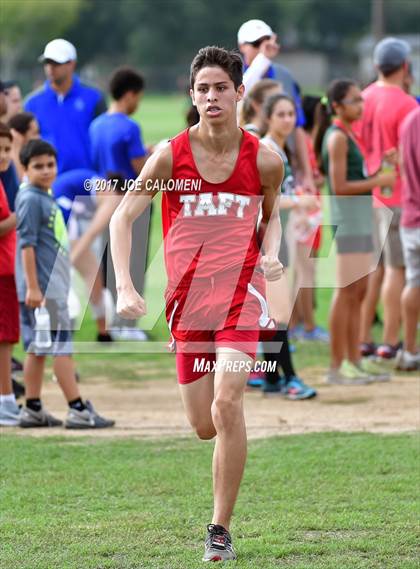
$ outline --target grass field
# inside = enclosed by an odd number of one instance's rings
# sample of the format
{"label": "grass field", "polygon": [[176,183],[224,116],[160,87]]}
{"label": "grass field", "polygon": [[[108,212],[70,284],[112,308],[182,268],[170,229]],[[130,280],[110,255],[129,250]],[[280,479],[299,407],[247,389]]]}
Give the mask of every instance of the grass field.
{"label": "grass field", "polygon": [[[103,441],[58,438],[38,439],[4,436],[1,441],[2,470],[0,567],[6,569],[195,569],[201,566],[204,526],[211,513],[210,472],[212,445],[185,439],[152,443],[137,440]],[[232,527],[240,560],[234,567],[260,569],[283,568],[306,569],[417,569],[418,509],[415,500],[413,473],[418,465],[418,439],[413,436],[375,436],[367,434],[313,435],[270,439],[251,443],[247,468]]]}
{"label": "grass field", "polygon": [[[154,440],[54,436],[46,438],[8,434],[5,430],[0,437],[1,474],[0,491],[0,567],[6,569],[194,569],[200,567],[205,526],[211,515],[211,457],[213,445],[188,438]],[[234,567],[256,569],[418,569],[418,488],[419,438],[413,434],[376,435],[365,433],[315,433],[253,441],[250,445],[249,459],[232,526],[235,543],[240,559]],[[162,379],[173,370],[174,356],[159,354],[113,353],[116,346],[104,346],[95,354],[75,356],[83,384],[98,376],[106,377],[116,387],[125,388],[146,379]],[[183,96],[146,96],[138,115],[146,142],[150,144],[173,135],[184,127],[184,115],[189,101]],[[328,345],[299,344],[294,357],[297,369],[302,371],[328,366]],[[332,289],[317,289],[317,322],[325,327]],[[152,219],[150,251],[152,259],[161,245],[160,207],[157,202]],[[147,284],[146,297],[151,303],[164,284],[165,276],[162,269]],[[94,339],[94,323],[88,313],[81,330],[76,333],[76,341],[88,341]],[[152,338],[162,341],[169,336],[163,314],[151,332]],[[149,375],[150,365],[160,372],[157,376]],[[375,327],[375,335],[378,339],[382,330]],[[23,357],[20,347],[15,354]]]}

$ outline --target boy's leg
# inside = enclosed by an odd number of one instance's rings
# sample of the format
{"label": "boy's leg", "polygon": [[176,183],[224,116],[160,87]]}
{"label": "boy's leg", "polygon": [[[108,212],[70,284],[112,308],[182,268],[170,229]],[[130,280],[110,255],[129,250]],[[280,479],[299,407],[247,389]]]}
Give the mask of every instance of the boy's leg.
{"label": "boy's leg", "polygon": [[12,344],[4,342],[0,342],[0,395],[9,395],[13,393],[13,390],[11,378],[11,366]]}
{"label": "boy's leg", "polygon": [[24,364],[24,377],[26,400],[31,399],[40,399],[41,397],[42,384],[45,364],[45,356],[39,356],[32,353],[27,353]]}
{"label": "boy's leg", "polygon": [[360,341],[367,344],[372,343],[372,328],[377,307],[380,297],[384,274],[384,268],[383,264],[379,264],[375,271],[369,273],[367,293],[362,304],[361,320]]}
{"label": "boy's leg", "polygon": [[420,311],[420,286],[414,287],[406,285],[403,292],[402,299],[403,326],[404,336],[404,348],[412,354],[416,354],[416,337],[419,313]]}
{"label": "boy's leg", "polygon": [[382,291],[382,298],[384,305],[384,321],[383,340],[385,344],[396,345],[399,339],[399,333],[401,321],[401,297],[404,287],[405,282],[404,271],[404,267],[395,267],[387,266],[385,270],[385,274]]}
{"label": "boy's leg", "polygon": [[80,394],[76,379],[74,361],[71,355],[58,355],[54,357],[53,364],[54,372],[57,378],[59,384],[68,403],[69,402],[80,398]]}
{"label": "boy's leg", "polygon": [[27,353],[24,364],[24,380],[26,391],[26,405],[21,411],[19,426],[24,428],[47,427],[62,426],[62,421],[49,414],[42,406],[41,399],[42,382],[44,373],[45,361],[45,355],[36,355],[32,353]]}
{"label": "boy's leg", "polygon": [[247,444],[246,431],[243,407],[243,396],[249,374],[245,369],[241,371],[225,371],[230,362],[252,362],[251,358],[246,354],[233,349],[223,347],[217,349],[217,356],[218,368],[215,374],[214,393],[214,399],[211,410],[213,421],[217,434],[216,442],[213,459],[213,479],[214,505],[213,524],[220,525],[229,530],[230,522],[243,474],[247,455]]}

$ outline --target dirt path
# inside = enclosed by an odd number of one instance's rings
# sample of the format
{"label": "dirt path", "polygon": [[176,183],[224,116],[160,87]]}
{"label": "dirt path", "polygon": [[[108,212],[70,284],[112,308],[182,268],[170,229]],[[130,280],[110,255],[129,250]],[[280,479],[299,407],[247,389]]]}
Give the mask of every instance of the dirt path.
{"label": "dirt path", "polygon": [[[329,386],[324,384],[320,369],[305,370],[305,377],[312,377],[311,385],[318,387],[318,397],[310,401],[292,402],[276,396],[264,397],[258,392],[247,392],[245,399],[246,413],[249,437],[255,439],[269,436],[312,432],[335,431],[362,431],[384,433],[413,431],[419,428],[419,410],[420,378],[412,376],[400,376],[387,383],[378,383],[365,386]],[[102,377],[97,377],[82,385],[83,396],[92,400],[100,412],[116,420],[116,427],[110,430],[100,431],[69,431],[62,429],[43,429],[30,431],[31,436],[74,435],[101,437],[136,437],[145,438],[183,436],[190,434],[191,430],[185,418],[175,380],[151,380],[139,382],[113,383]],[[50,381],[44,388],[44,399],[46,406],[60,417],[65,417],[66,407],[58,387]],[[16,433],[29,435],[27,430],[13,429]]]}

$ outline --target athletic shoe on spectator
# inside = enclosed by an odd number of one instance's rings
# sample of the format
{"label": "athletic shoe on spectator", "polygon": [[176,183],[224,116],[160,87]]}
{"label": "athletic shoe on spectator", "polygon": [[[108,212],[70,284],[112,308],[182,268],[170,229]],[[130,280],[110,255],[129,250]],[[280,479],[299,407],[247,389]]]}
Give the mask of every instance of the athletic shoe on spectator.
{"label": "athletic shoe on spectator", "polygon": [[287,383],[282,383],[282,389],[281,394],[290,400],[300,400],[309,399],[315,397],[317,394],[316,390],[311,387],[306,385],[299,377],[295,376],[287,381]]}
{"label": "athletic shoe on spectator", "polygon": [[352,385],[361,385],[370,383],[374,380],[369,375],[350,362],[346,360],[342,362],[342,364],[338,370],[330,369],[327,373],[326,379],[327,383],[331,384]]}
{"label": "athletic shoe on spectator", "polygon": [[15,426],[19,425],[20,413],[20,409],[16,402],[10,401],[0,401],[0,426]]}
{"label": "athletic shoe on spectator", "polygon": [[330,339],[330,337],[327,331],[326,331],[320,327],[316,326],[313,330],[309,331],[304,330],[301,336],[301,339],[305,341],[315,341],[329,343]]}
{"label": "athletic shoe on spectator", "polygon": [[377,347],[376,344],[371,342],[372,343],[361,343],[360,346],[360,351],[362,356],[365,357],[375,355]]}
{"label": "athletic shoe on spectator", "polygon": [[395,365],[396,369],[403,371],[415,371],[420,370],[420,352],[413,354],[407,351],[400,349],[397,353],[395,361]]}
{"label": "athletic shoe on spectator", "polygon": [[12,386],[15,397],[17,399],[25,395],[25,389],[24,385],[19,382],[13,377],[12,378]]}
{"label": "athletic shoe on spectator", "polygon": [[300,340],[302,337],[304,330],[303,325],[299,324],[293,328],[289,328],[288,332],[288,336],[289,340]]}
{"label": "athletic shoe on spectator", "polygon": [[394,359],[396,357],[398,350],[402,347],[401,343],[396,344],[398,345],[393,346],[389,344],[383,344],[378,346],[376,350],[376,356],[379,358],[386,360]]}
{"label": "athletic shoe on spectator", "polygon": [[99,415],[94,409],[90,401],[85,401],[86,408],[82,411],[72,408],[69,409],[65,422],[65,428],[70,429],[92,429],[113,427],[115,424],[114,420],[107,419]]}
{"label": "athletic shoe on spectator", "polygon": [[62,421],[54,417],[50,414],[43,408],[39,411],[35,411],[24,406],[21,410],[19,420],[19,426],[23,428],[53,427],[62,426]]}
{"label": "athletic shoe on spectator", "polygon": [[279,378],[279,379],[275,384],[267,382],[266,379],[264,382],[261,389],[264,395],[279,395],[282,393],[282,389],[284,381],[284,378]]}
{"label": "athletic shoe on spectator", "polygon": [[251,372],[249,378],[247,382],[247,386],[254,389],[256,388],[257,389],[261,388],[264,383],[265,379],[265,374],[262,372]]}
{"label": "athletic shoe on spectator", "polygon": [[357,367],[370,376],[375,380],[373,381],[381,382],[390,381],[391,377],[390,373],[373,360],[370,358],[362,358],[359,363]]}
{"label": "athletic shoe on spectator", "polygon": [[12,358],[11,364],[12,372],[22,372],[23,370],[23,365],[20,361],[13,357]]}
{"label": "athletic shoe on spectator", "polygon": [[124,341],[147,341],[148,339],[146,332],[138,328],[122,328],[118,329],[114,329],[112,332],[112,336],[115,340]]}
{"label": "athletic shoe on spectator", "polygon": [[108,333],[103,333],[105,334],[99,333],[98,333],[96,338],[98,342],[105,342],[105,343],[114,341],[113,340],[113,337]]}

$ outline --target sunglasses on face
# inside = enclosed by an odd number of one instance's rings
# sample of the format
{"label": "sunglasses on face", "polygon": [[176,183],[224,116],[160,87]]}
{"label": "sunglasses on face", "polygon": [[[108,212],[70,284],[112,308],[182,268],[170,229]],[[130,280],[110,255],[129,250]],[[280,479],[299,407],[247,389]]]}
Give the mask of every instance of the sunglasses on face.
{"label": "sunglasses on face", "polygon": [[363,103],[363,101],[364,101],[362,97],[355,97],[353,98],[347,98],[342,100],[341,103],[342,104],[347,105],[351,105]]}

